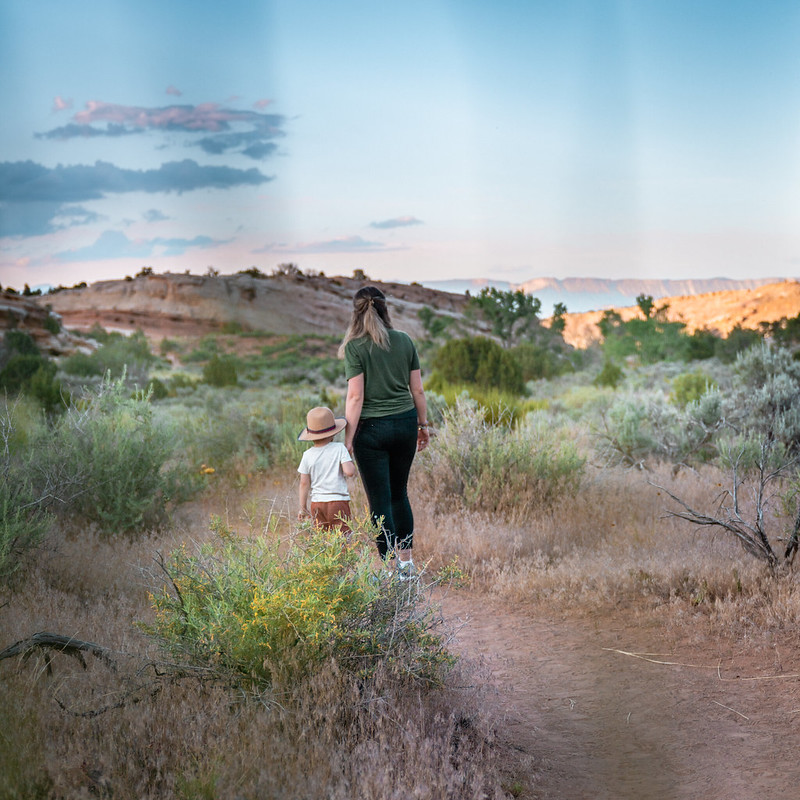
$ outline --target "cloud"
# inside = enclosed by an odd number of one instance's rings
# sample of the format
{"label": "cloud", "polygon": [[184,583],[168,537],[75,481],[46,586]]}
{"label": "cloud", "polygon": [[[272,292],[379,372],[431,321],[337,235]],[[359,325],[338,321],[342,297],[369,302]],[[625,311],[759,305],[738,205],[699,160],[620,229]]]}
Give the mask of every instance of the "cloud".
{"label": "cloud", "polygon": [[278,146],[272,142],[264,141],[264,137],[259,132],[252,131],[238,133],[220,134],[203,138],[194,143],[209,154],[221,154],[231,150],[237,150],[251,158],[261,160],[274,153]]}
{"label": "cloud", "polygon": [[404,216],[370,223],[369,227],[377,229],[390,229],[424,224],[422,221],[412,216]]}
{"label": "cloud", "polygon": [[81,206],[64,204],[59,202],[45,201],[36,201],[23,203],[0,203],[0,237],[21,236],[34,236],[43,235],[67,228],[95,222],[101,219],[100,215]]}
{"label": "cloud", "polygon": [[256,101],[253,105],[253,107],[262,110],[272,104],[272,100],[267,98],[263,98]]}
{"label": "cloud", "polygon": [[388,247],[383,243],[364,240],[359,236],[350,236],[330,240],[299,244],[293,247],[283,244],[270,244],[251,252],[256,253],[282,253],[305,254],[340,253],[371,252],[379,252],[400,249],[395,247]]}
{"label": "cloud", "polygon": [[58,127],[44,133],[35,133],[33,137],[41,139],[56,139],[65,140],[80,137],[86,138],[101,137],[117,137],[135,134],[140,132],[120,125],[113,124],[101,129],[84,124],[69,123],[67,125]]}
{"label": "cloud", "polygon": [[55,112],[71,109],[73,106],[73,102],[72,98],[65,99],[60,96],[56,96],[54,99],[53,110]]}
{"label": "cloud", "polygon": [[0,202],[29,202],[42,201],[66,203],[99,199],[107,194],[140,191],[149,192],[181,192],[207,188],[226,189],[243,185],[259,185],[274,179],[253,168],[245,170],[222,166],[202,166],[189,158],[179,162],[166,162],[156,169],[140,170],[124,169],[107,162],[98,161],[93,165],[58,166],[53,169],[31,161],[19,162],[0,162]]}
{"label": "cloud", "polygon": [[158,209],[150,209],[145,211],[142,216],[145,221],[150,222],[156,222],[165,221],[170,218]]}
{"label": "cloud", "polygon": [[[277,148],[271,141],[284,135],[282,128],[285,121],[282,115],[227,108],[214,103],[195,105],[174,105],[152,108],[114,104],[89,100],[84,111],[76,112],[71,123],[43,133],[36,134],[37,138],[64,140],[79,137],[117,137],[125,135],[140,134],[153,130],[166,131],[180,131],[190,135],[205,135],[198,141],[190,141],[190,145],[200,147],[207,153],[217,155],[237,150],[249,158],[261,160],[273,154]],[[266,107],[267,100],[256,103],[257,107]]]}
{"label": "cloud", "polygon": [[[255,168],[244,170],[223,166],[202,166],[189,159],[178,162],[168,162],[155,169],[143,170],[124,169],[100,160],[93,165],[58,166],[53,169],[31,161],[19,162],[0,162],[0,236],[28,236],[45,234],[64,226],[57,223],[56,217],[67,215],[80,216],[70,211],[71,204],[101,199],[107,195],[141,191],[149,193],[185,192],[202,189],[229,189],[241,186],[257,186],[274,179]],[[80,209],[84,221],[88,221],[89,211]]]}
{"label": "cloud", "polygon": [[181,96],[182,92],[178,89],[172,85],[169,85],[166,90],[166,94],[171,95],[177,96]]}
{"label": "cloud", "polygon": [[86,247],[64,251],[56,254],[57,259],[64,262],[75,262],[124,258],[147,258],[153,256],[157,250],[159,255],[172,257],[182,255],[187,249],[194,248],[205,249],[227,243],[222,240],[215,240],[205,236],[198,236],[191,239],[159,237],[147,240],[131,240],[122,232],[109,230],[104,232],[94,243]]}

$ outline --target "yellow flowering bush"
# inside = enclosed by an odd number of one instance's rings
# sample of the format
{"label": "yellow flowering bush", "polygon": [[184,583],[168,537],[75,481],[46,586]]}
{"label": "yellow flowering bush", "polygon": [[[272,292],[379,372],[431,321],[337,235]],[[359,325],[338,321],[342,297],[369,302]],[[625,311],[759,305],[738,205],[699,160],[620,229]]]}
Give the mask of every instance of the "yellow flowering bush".
{"label": "yellow flowering bush", "polygon": [[339,530],[325,531],[306,524],[282,538],[267,534],[245,539],[233,534],[218,518],[212,521],[213,540],[200,545],[179,547],[160,563],[169,581],[151,596],[156,615],[154,624],[142,627],[157,638],[178,662],[259,691],[277,680],[298,679],[332,657],[346,670],[368,677],[380,664],[393,672],[428,681],[438,681],[452,661],[437,630],[442,621],[426,600],[427,588],[418,583],[404,583],[374,566],[370,523],[358,522],[348,542]]}

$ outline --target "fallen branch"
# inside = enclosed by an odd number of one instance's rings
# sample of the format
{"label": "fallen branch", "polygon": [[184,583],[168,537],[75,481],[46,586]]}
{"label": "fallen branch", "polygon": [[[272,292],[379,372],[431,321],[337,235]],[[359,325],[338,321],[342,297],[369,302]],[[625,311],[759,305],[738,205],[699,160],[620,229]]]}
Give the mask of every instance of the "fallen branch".
{"label": "fallen branch", "polygon": [[[17,642],[0,652],[0,661],[21,654],[26,661],[35,651],[55,650],[78,659],[85,669],[86,665],[83,653],[88,652],[107,663],[111,668],[116,669],[116,660],[111,656],[112,651],[102,645],[77,639],[70,636],[46,632],[38,632],[28,638]],[[49,653],[46,657],[49,671]]]}
{"label": "fallen branch", "polygon": [[602,648],[603,650],[620,654],[635,658],[659,665],[674,666],[697,669],[711,669],[716,670],[720,681],[725,681],[729,682],[738,681],[751,681],[774,680],[795,679],[800,678],[800,673],[766,676],[751,676],[731,678],[722,678],[719,665],[700,665],[688,664],[680,662],[664,661],[650,658],[646,655],[612,648]]}

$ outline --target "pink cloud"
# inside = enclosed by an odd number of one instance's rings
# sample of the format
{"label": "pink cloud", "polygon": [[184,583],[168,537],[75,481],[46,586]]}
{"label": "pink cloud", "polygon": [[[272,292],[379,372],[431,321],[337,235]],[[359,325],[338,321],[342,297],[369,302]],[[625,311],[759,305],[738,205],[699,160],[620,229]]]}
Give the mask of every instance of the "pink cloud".
{"label": "pink cloud", "polygon": [[217,103],[205,103],[194,106],[186,105],[174,105],[161,108],[149,108],[121,105],[92,100],[87,102],[85,110],[77,113],[73,119],[80,124],[90,124],[94,122],[103,121],[143,128],[177,128],[188,130],[220,132],[229,129],[229,122],[254,122],[257,116],[254,112],[233,110],[220,107]]}
{"label": "pink cloud", "polygon": [[273,100],[266,98],[262,98],[264,99],[260,99],[253,104],[253,107],[262,110],[272,104]]}
{"label": "pink cloud", "polygon": [[53,109],[54,112],[71,109],[73,105],[73,101],[71,98],[65,99],[60,96],[57,96],[54,98]]}
{"label": "pink cloud", "polygon": [[182,92],[174,86],[171,85],[166,88],[166,94],[171,95],[177,96],[181,96]]}

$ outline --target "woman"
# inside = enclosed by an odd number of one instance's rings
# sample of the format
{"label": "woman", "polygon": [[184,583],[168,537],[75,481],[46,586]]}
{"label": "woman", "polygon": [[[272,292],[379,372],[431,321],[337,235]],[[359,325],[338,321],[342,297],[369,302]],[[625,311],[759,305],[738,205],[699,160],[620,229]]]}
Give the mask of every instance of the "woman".
{"label": "woman", "polygon": [[407,493],[407,481],[415,453],[424,449],[429,443],[426,402],[416,348],[407,334],[393,329],[383,293],[376,287],[366,286],[355,293],[353,316],[338,353],[344,359],[347,382],[345,445],[354,456],[362,477],[373,520],[382,527],[376,543],[383,560],[397,556],[400,578],[409,578],[413,573],[413,516]]}

